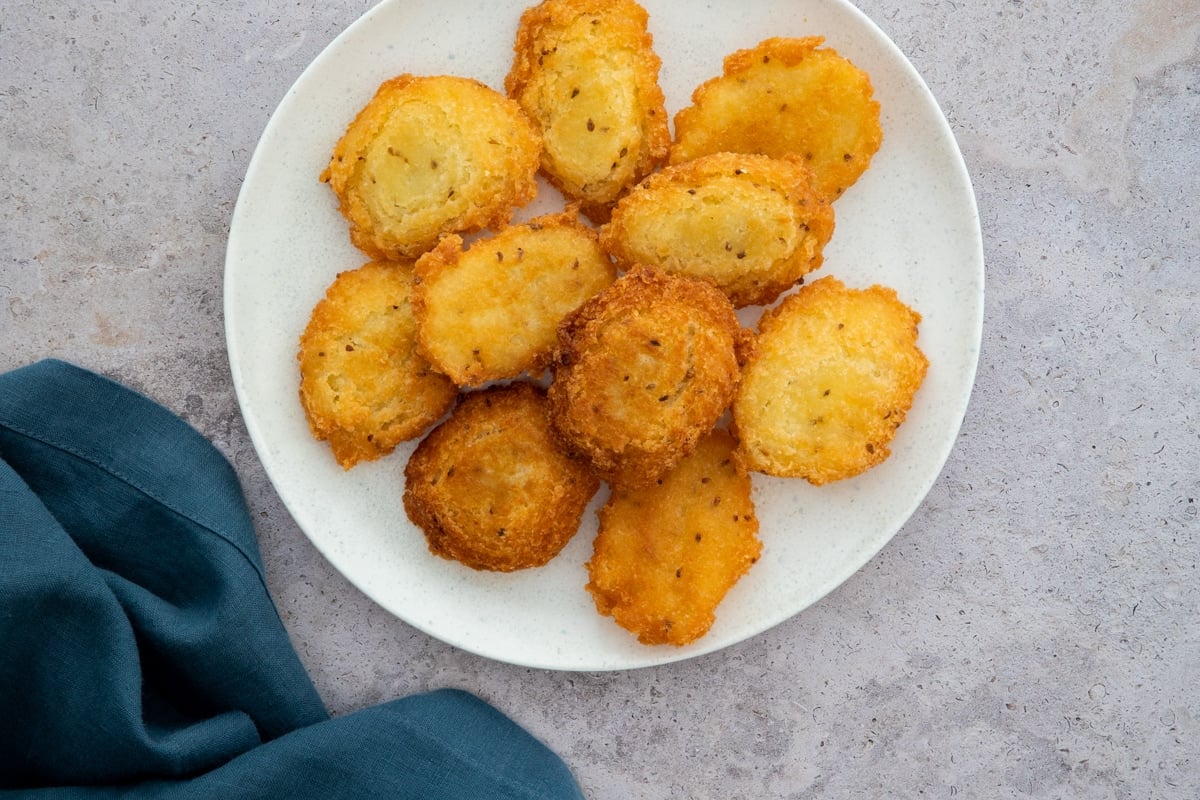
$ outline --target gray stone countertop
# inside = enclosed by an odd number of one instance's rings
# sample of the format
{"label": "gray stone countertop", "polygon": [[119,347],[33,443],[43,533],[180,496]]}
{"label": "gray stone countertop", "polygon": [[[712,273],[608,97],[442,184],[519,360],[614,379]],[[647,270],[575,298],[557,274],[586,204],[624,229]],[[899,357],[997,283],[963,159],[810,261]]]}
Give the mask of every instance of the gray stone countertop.
{"label": "gray stone countertop", "polygon": [[367,600],[317,553],[275,496],[246,433],[232,385],[223,329],[222,272],[228,224],[247,163],[269,115],[300,71],[370,2],[6,2],[0,18],[0,370],[55,356],[101,371],[158,399],[200,429],[236,465],[259,531],[271,589],[304,663],[334,714],[435,687],[460,686],[494,703],[562,755],[593,798],[943,797],[1188,798],[1200,797],[1200,310],[1200,7],[1192,0],[986,0],[982,2],[866,0],[858,4],[907,54],[939,100],[962,149],[978,198],[987,268],[986,319],[976,386],[956,448],[923,505],[883,551],[836,591],[794,618],[737,646],[687,661],[627,672],[565,673],[518,668],[458,651],[407,626]]}

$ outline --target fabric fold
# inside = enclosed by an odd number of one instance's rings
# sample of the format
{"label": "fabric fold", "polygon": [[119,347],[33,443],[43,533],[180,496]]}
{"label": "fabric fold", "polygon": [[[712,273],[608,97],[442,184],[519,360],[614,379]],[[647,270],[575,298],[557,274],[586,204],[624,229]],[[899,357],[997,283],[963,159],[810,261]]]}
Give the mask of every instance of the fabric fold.
{"label": "fabric fold", "polygon": [[494,708],[468,694],[451,690],[417,695],[331,720],[289,640],[268,592],[257,542],[236,475],[224,457],[197,432],[162,406],[108,379],[52,359],[0,375],[0,721],[0,788],[34,796],[52,790],[55,797],[268,797],[581,798],[571,773],[551,751]]}

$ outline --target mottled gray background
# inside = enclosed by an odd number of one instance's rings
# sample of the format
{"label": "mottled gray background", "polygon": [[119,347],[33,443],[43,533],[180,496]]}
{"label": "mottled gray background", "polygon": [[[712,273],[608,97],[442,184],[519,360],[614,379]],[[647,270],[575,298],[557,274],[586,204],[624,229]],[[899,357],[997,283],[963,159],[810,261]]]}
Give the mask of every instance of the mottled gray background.
{"label": "mottled gray background", "polygon": [[0,11],[0,369],[54,355],[99,370],[150,394],[192,422],[232,460],[240,475],[260,533],[271,589],[305,664],[335,714],[432,687],[461,686],[493,702],[563,755],[593,798],[941,797],[1194,798],[1200,795],[1200,593],[1196,565],[1200,541],[1198,291],[1200,287],[1200,9],[1194,0],[860,1],[922,73],[954,127],[977,190],[987,263],[986,323],[978,381],[958,445],[924,505],[879,556],[818,605],[757,638],[710,656],[658,668],[606,674],[545,673],[483,660],[429,639],[368,602],[318,555],[279,503],[248,440],[230,382],[222,320],[222,269],[228,222],[249,157],[268,116],[302,68],[370,2],[3,1]]}

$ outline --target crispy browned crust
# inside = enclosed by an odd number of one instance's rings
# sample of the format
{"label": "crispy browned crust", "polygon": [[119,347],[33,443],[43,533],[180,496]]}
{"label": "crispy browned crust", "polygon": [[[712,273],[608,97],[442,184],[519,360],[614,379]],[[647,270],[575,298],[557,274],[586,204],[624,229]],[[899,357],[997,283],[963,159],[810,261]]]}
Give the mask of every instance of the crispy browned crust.
{"label": "crispy browned crust", "polygon": [[600,613],[611,616],[622,627],[634,633],[643,644],[686,645],[707,633],[715,620],[715,610],[736,581],[756,562],[763,547],[757,537],[758,525],[752,501],[750,478],[732,456],[736,442],[726,431],[718,429],[700,439],[696,450],[655,484],[641,489],[615,489],[599,513],[599,529],[588,565],[588,588]]}
{"label": "crispy browned crust", "polygon": [[349,223],[352,243],[376,259],[415,258],[433,246],[443,233],[472,231],[507,224],[515,207],[527,204],[536,194],[535,176],[542,145],[536,129],[517,104],[476,80],[452,76],[416,76],[404,74],[384,82],[348,127],[320,178],[331,186]]}
{"label": "crispy browned crust", "polygon": [[514,61],[505,82],[507,94],[519,102],[541,131],[545,145],[541,162],[543,173],[566,197],[580,201],[587,216],[603,223],[617,198],[666,159],[670,138],[664,96],[657,80],[661,64],[647,30],[648,14],[634,0],[547,0],[523,12],[514,45]]}
{"label": "crispy browned crust", "polygon": [[647,178],[617,204],[609,223],[600,230],[601,246],[623,266],[635,263],[654,265],[668,272],[710,280],[728,294],[735,307],[770,303],[822,263],[824,246],[834,234],[834,209],[813,190],[811,173],[800,159],[790,155],[779,160],[756,154],[717,153],[661,170]]}
{"label": "crispy browned crust", "polygon": [[650,267],[636,266],[565,319],[559,331],[560,344],[554,378],[547,395],[554,431],[567,450],[585,460],[599,475],[614,485],[636,486],[650,484],[692,450],[700,436],[712,429],[731,401],[739,376],[739,359],[745,357],[751,334],[741,328],[726,295],[707,282],[663,273]]}
{"label": "crispy browned crust", "polygon": [[410,305],[412,278],[410,265],[374,262],[338,275],[314,310],[299,343],[300,399],[314,437],[328,441],[339,464],[347,470],[361,461],[376,459],[391,452],[399,442],[414,438],[435,422],[452,404],[457,391],[451,380],[435,372],[416,351],[416,323]]}
{"label": "crispy browned crust", "polygon": [[560,552],[577,530],[584,510],[600,483],[584,466],[563,454],[553,441],[545,415],[543,390],[523,382],[503,387],[495,386],[465,395],[450,417],[433,430],[417,447],[405,468],[406,486],[403,501],[409,518],[425,532],[432,553],[480,570],[510,571],[544,565]]}
{"label": "crispy browned crust", "polygon": [[887,459],[896,430],[904,420],[927,371],[928,361],[917,345],[919,314],[899,300],[894,290],[876,285],[866,289],[851,289],[828,276],[804,287],[764,314],[758,326],[757,353],[748,361],[732,408],[735,430],[740,440],[739,457],[748,469],[784,477],[801,477],[816,485],[855,476]]}
{"label": "crispy browned crust", "polygon": [[868,74],[830,48],[821,47],[822,36],[798,38],[771,38],[750,49],[735,52],[725,59],[723,75],[705,82],[693,92],[692,105],[679,111],[675,118],[675,140],[670,153],[670,163],[681,163],[709,153],[725,151],[760,153],[778,157],[791,153],[801,157],[814,173],[817,192],[832,202],[863,175],[882,142],[879,103],[873,99],[873,88]]}
{"label": "crispy browned crust", "polygon": [[599,247],[594,229],[580,222],[574,206],[563,213],[541,216],[523,225],[509,227],[489,238],[478,240],[464,251],[461,237],[449,235],[417,261],[414,300],[420,350],[434,366],[462,386],[515,377],[527,371],[534,374],[547,368],[557,341],[556,329],[565,316],[616,279],[616,268]]}

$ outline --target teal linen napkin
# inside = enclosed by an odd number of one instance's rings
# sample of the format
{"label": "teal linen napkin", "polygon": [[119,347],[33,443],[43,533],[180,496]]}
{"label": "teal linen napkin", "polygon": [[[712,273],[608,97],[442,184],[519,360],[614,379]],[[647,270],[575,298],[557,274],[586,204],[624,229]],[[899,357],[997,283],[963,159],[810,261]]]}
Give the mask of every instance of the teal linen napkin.
{"label": "teal linen napkin", "polygon": [[61,361],[46,360],[0,376],[0,795],[74,797],[193,798],[515,798],[539,800],[583,797],[568,769],[550,750],[497,710],[470,694],[452,689],[407,697],[331,720],[295,653],[267,590],[255,535],[235,473],[212,444],[168,410],[119,384]]}

